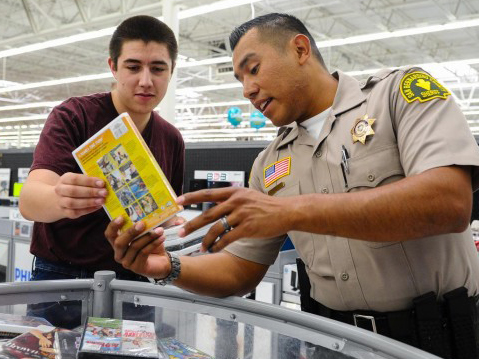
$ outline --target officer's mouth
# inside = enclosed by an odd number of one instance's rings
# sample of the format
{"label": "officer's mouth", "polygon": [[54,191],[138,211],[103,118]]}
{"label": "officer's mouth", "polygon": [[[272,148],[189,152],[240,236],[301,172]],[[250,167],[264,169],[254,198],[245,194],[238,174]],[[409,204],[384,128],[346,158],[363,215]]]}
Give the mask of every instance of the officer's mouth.
{"label": "officer's mouth", "polygon": [[269,105],[273,99],[274,98],[268,98],[267,100],[261,103],[258,107],[259,110],[263,113],[264,113]]}

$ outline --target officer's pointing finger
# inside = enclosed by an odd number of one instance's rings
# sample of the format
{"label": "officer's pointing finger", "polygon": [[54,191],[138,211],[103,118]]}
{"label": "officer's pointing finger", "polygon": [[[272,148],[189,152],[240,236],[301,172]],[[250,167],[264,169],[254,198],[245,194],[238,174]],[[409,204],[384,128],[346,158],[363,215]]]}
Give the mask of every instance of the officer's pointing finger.
{"label": "officer's pointing finger", "polygon": [[176,199],[176,202],[181,205],[186,205],[195,203],[210,202],[222,202],[228,199],[235,191],[235,187],[228,187],[226,188],[210,189],[206,189],[188,193],[186,193]]}

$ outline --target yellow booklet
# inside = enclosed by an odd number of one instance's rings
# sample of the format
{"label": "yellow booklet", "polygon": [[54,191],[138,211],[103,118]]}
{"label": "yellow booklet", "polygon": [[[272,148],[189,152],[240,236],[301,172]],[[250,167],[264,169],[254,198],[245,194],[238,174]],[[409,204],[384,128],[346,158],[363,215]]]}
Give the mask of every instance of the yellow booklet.
{"label": "yellow booklet", "polygon": [[146,229],[141,235],[156,227],[173,216],[184,208],[175,202],[176,194],[164,174],[127,112],[123,113],[94,135],[74,151],[72,153],[83,172],[87,175],[104,179],[108,193],[103,206],[111,220],[121,215],[125,218],[126,222],[121,230],[126,230],[141,220],[146,224]]}

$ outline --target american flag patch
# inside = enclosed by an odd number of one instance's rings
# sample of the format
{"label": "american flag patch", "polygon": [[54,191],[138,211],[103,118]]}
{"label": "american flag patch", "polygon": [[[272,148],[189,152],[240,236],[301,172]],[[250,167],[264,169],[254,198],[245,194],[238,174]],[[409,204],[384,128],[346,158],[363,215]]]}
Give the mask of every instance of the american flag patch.
{"label": "american flag patch", "polygon": [[286,157],[270,165],[264,169],[264,183],[266,188],[279,179],[290,174],[291,161],[291,157]]}

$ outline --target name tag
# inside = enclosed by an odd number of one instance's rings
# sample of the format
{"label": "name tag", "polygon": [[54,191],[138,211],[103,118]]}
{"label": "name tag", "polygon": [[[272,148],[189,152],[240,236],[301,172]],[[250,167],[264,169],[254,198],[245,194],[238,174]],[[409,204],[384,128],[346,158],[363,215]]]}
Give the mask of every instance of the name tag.
{"label": "name tag", "polygon": [[274,195],[280,190],[285,187],[285,183],[283,182],[281,182],[274,187],[268,191],[268,195],[272,196]]}

